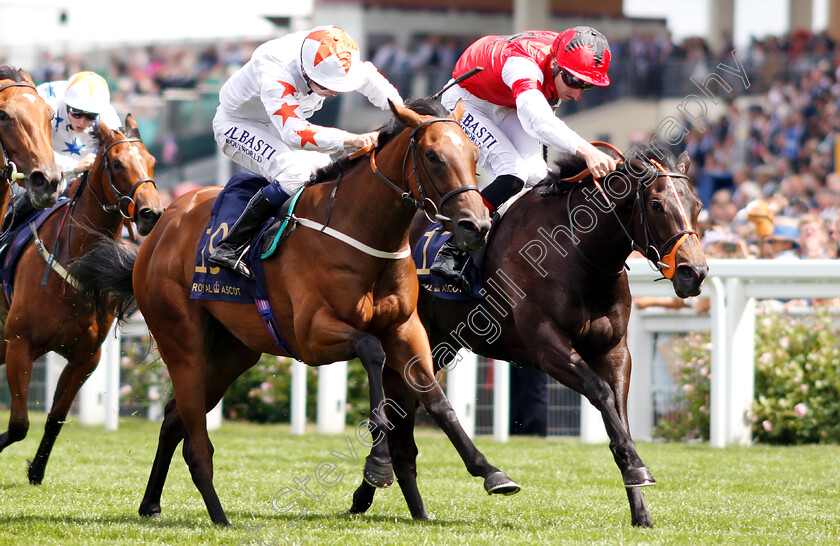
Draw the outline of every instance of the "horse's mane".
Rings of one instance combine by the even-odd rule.
[[[318,170],[308,184],[313,184],[328,180],[333,180],[361,160],[369,160],[366,155],[352,160],[345,156]],[[429,98],[411,99],[405,103],[406,107],[421,115],[425,115],[441,117],[449,117],[449,112],[439,101]],[[376,151],[380,151],[384,146],[404,130],[405,127],[395,116],[390,122],[379,128],[379,133]]]
[[[559,195],[564,195],[576,187],[585,186],[594,186],[594,179],[590,176],[579,182],[566,182],[565,179],[575,176],[586,168],[586,162],[581,158],[570,154],[562,157],[555,163],[556,169],[550,171],[544,179],[534,187],[540,196]],[[634,146],[625,153],[626,160],[637,159],[647,163],[652,159],[660,163],[667,170],[672,171],[676,170],[676,159],[673,153],[656,143],[645,143]],[[619,172],[626,172],[624,164],[620,164],[617,170]]]
[[[0,65],[0,80],[11,80],[17,82],[25,81],[22,75],[21,75],[16,67],[9,65]]]

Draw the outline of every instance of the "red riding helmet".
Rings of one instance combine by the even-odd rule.
[[[558,66],[570,74],[590,84],[597,86],[608,86],[610,82],[607,72],[610,62],[611,54],[608,42],[601,32],[587,26],[578,26],[562,31],[555,41],[555,58]]]

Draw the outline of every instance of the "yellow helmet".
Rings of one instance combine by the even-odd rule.
[[[99,75],[93,72],[86,71],[77,73],[69,78],[68,83],[64,96],[64,102],[69,107],[86,112],[97,114],[101,113],[110,103],[110,93],[107,82]]]

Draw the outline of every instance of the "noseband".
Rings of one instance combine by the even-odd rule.
[[[135,197],[140,188],[143,184],[150,183],[156,188],[154,179],[149,177],[142,178],[134,184],[130,191],[127,195],[119,191],[114,185],[110,162],[108,158],[108,152],[115,146],[122,143],[141,142],[140,138],[125,138],[116,141],[108,145],[102,152],[103,157],[102,161],[103,165],[100,170],[100,179],[106,170],[107,172],[109,185],[117,197],[117,203],[111,203],[105,202],[97,196],[95,191],[91,188],[92,193],[104,211],[109,213],[118,212],[124,218],[132,220],[136,211],[136,202]],[[123,202],[127,203],[125,213],[122,206]]]
[[[8,182],[13,183],[26,178],[26,175],[17,171],[17,167],[15,163],[9,160],[7,153],[0,138],[0,160],[2,160],[2,168],[0,171],[0,179],[10,181]],[[1,86],[0,87],[0,92],[11,87],[27,87],[34,90],[37,89],[33,85],[26,82],[14,82]]]
[[[452,122],[460,125],[458,121],[450,118],[434,118],[423,122],[411,130],[409,144],[402,163],[402,173],[406,172],[408,162],[410,157],[413,164],[411,171],[407,177],[403,174],[403,179],[408,189],[403,189],[385,176],[378,168],[375,161],[375,150],[371,152],[370,157],[371,167],[375,174],[399,194],[403,201],[423,211],[427,218],[432,222],[436,219],[446,223],[452,219],[441,213],[444,205],[451,198],[463,192],[470,191],[479,191],[477,185],[469,185],[456,188],[441,196],[433,184],[425,166],[422,162],[415,137],[419,130],[433,123],[440,122]],[[426,196],[420,176],[420,169],[438,201],[436,206],[433,200]],[[420,199],[416,199],[412,194],[410,182],[413,176]],[[431,206],[433,212],[427,211],[427,206]]]

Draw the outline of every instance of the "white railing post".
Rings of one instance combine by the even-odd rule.
[[[602,415],[589,401],[585,396],[580,396],[580,439],[583,444],[597,444],[609,442]]]
[[[710,337],[712,346],[710,368],[711,375],[710,384],[710,446],[715,447],[724,447],[727,443],[727,419],[728,411],[727,392],[728,370],[730,366],[727,345],[725,288],[722,280],[717,277],[711,277],[706,286],[711,303],[710,310],[711,320]]]
[[[347,375],[348,363],[344,361],[318,367],[317,429],[318,434],[341,434],[344,430],[346,421]]]
[[[654,336],[644,328],[641,312],[634,304],[631,309],[627,333],[627,342],[632,360],[632,366],[628,399],[628,418],[631,434],[635,440],[651,441],[654,424],[653,413],[652,371]],[[582,408],[592,404],[584,403],[586,398],[582,397]]]
[[[291,433],[295,435],[305,435],[307,391],[306,379],[307,371],[307,365],[294,359],[292,368],[291,405],[290,413],[291,427]]]
[[[469,437],[473,438],[475,434],[475,418],[477,395],[477,355],[465,349],[460,349],[461,359],[446,372],[446,395],[457,416],[462,427]]]
[[[78,395],[79,421],[81,425],[93,425],[104,424],[105,420],[105,399],[107,387],[107,375],[106,366],[98,365],[80,389]]]
[[[104,406],[104,416],[105,430],[113,431],[118,430],[119,422],[120,397],[119,393],[120,385],[120,365],[121,343],[121,333],[115,322],[105,339],[101,347],[101,355],[98,367],[104,367],[106,374],[106,384]]]
[[[207,413],[206,418],[206,424],[207,430],[217,430],[221,428],[223,419],[223,411],[222,413],[223,402],[221,399],[216,406]]]
[[[739,445],[750,445],[752,441],[750,424],[746,421],[746,414],[753,401],[755,380],[754,368],[755,348],[755,299],[747,296],[744,291],[743,282],[735,277],[726,280],[727,322],[727,362],[728,368],[726,376],[727,388],[727,443]]]
[[[495,440],[499,442],[507,442],[509,438],[510,398],[510,365],[507,361],[493,360],[493,386],[494,390],[493,405],[494,409],[493,418],[493,435]]]
[[[45,385],[46,396],[45,405],[46,412],[49,413],[52,408],[55,392],[62,372],[67,363],[66,359],[54,352],[49,352],[46,356]]]

